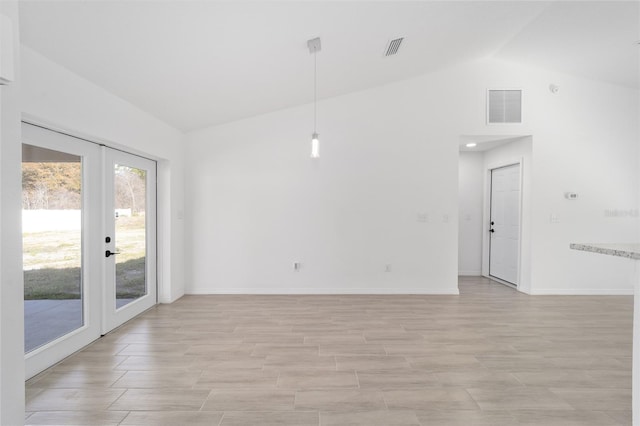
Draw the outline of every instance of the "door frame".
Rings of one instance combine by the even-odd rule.
[[[523,227],[523,202],[524,188],[523,184],[524,178],[524,157],[518,157],[512,159],[488,164],[484,173],[484,189],[482,237],[482,276],[519,290],[522,280],[522,249]],[[489,275],[490,245],[490,234],[491,208],[492,170],[515,165],[519,165],[519,198],[518,203],[519,233],[517,261],[517,285],[511,284]]]

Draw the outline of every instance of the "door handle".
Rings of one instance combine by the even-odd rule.
[[[105,254],[105,258],[106,256],[107,258],[113,255],[120,254],[119,252],[111,252],[110,250],[106,250]]]
[[[493,233],[496,231],[494,229],[490,229],[489,232]]]

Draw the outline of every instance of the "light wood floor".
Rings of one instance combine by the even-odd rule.
[[[171,305],[160,305],[28,382],[26,424],[217,425],[315,425],[494,425],[630,425],[631,417],[632,297],[528,296],[485,279],[460,278],[461,296],[186,296]]]

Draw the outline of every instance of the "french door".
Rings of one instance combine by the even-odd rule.
[[[25,123],[22,128],[23,133],[23,247],[26,377],[31,377],[85,346],[97,338],[152,306],[156,303],[156,210],[155,162],[108,148],[77,138]]]
[[[104,253],[105,277],[102,330],[103,334],[113,329],[156,304],[156,163],[148,159],[103,147],[105,163],[105,217]]]
[[[22,181],[23,189],[23,252],[26,372],[28,378],[83,347],[100,336],[101,289],[102,273],[100,254],[94,247],[102,232],[100,147],[80,140],[24,123],[22,127],[23,142]]]

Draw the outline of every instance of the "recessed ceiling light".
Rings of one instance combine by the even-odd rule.
[[[469,148],[472,148],[477,146],[477,144],[475,143],[467,143],[465,146]]]

